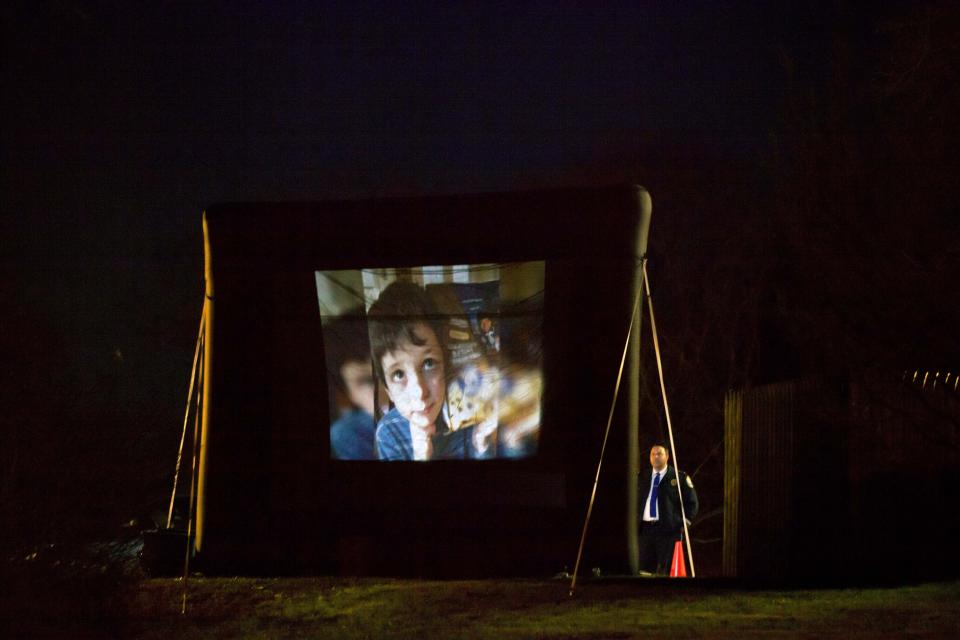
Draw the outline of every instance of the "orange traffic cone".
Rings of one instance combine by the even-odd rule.
[[[687,577],[683,547],[683,542],[678,540],[675,544],[674,550],[669,577]]]

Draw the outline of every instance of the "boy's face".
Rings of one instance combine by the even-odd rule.
[[[346,360],[342,366],[340,372],[348,398],[352,405],[364,411],[370,415],[374,415],[374,379],[371,361]]]
[[[384,354],[381,360],[388,395],[402,416],[408,420],[413,427],[432,433],[445,399],[445,378],[443,352],[438,339],[431,327],[425,323],[416,323],[412,332],[425,344],[418,346],[403,338],[395,349]]]

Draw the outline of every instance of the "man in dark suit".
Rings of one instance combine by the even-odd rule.
[[[665,575],[669,573],[675,542],[681,539],[684,514],[689,524],[698,512],[698,499],[692,480],[687,474],[677,471],[667,464],[670,456],[663,445],[655,445],[650,450],[651,474],[639,473],[638,482],[641,510],[639,526],[640,570]],[[681,494],[683,510],[681,512]]]

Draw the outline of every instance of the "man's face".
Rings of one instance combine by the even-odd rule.
[[[404,338],[395,349],[384,354],[381,361],[389,397],[400,413],[414,427],[429,433],[434,433],[436,420],[442,408],[445,398],[445,378],[443,352],[437,337],[431,327],[425,323],[416,323],[412,331],[424,345],[418,346]]]
[[[654,446],[650,452],[650,461],[653,468],[658,472],[663,470],[667,463],[669,457],[664,447],[660,446]]]
[[[372,366],[369,361],[348,360],[341,367],[340,373],[345,387],[348,398],[352,405],[372,416],[374,415],[374,380]]]

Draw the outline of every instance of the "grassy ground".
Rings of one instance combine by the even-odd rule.
[[[566,581],[434,581],[328,578],[192,578],[188,584],[187,613],[181,614],[183,584],[177,579],[114,578],[105,574],[67,583],[16,587],[16,594],[5,593],[5,637],[232,638],[530,638],[571,639],[664,637],[764,638],[955,638],[960,637],[960,583],[938,583],[892,588],[821,590],[745,590],[688,580],[582,581],[571,599]]]

